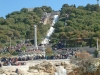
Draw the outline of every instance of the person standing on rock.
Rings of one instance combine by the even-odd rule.
[[[18,74],[19,72],[18,67],[15,72]]]
[[[0,62],[0,67],[2,67],[2,64]]]

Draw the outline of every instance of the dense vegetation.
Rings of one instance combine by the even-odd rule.
[[[54,27],[56,28],[55,31],[56,32],[52,35],[51,39],[54,39],[51,42],[57,43],[59,40],[61,41],[69,47],[70,46],[84,46],[88,45],[91,46],[95,46],[96,44],[96,37],[100,38],[100,20],[99,22],[100,16],[100,6],[96,4],[97,5],[92,5],[88,4],[85,6],[81,6],[75,7],[77,6],[73,5],[64,4],[61,9],[60,12],[59,20],[58,21],[55,25]],[[24,8],[19,11],[15,11],[7,15],[6,14],[6,19],[2,18],[4,17],[0,17],[0,47],[2,47],[4,45],[9,46],[10,38],[12,41],[12,43],[13,45],[19,42],[24,39],[33,39],[34,35],[34,24],[38,25],[38,33],[37,31],[38,37],[38,41],[45,36],[46,32],[48,29],[50,25],[47,25],[45,26],[41,23],[40,22],[42,15],[44,11],[47,12],[52,12],[52,8],[51,7],[44,6],[40,7],[37,7],[32,10],[33,11],[28,11],[28,9],[26,8]]]
[[[0,47],[3,47],[5,44],[5,46],[9,46],[10,39],[12,40],[12,44],[14,45],[19,42],[22,42],[19,40],[28,39],[33,39],[34,35],[34,26],[36,23],[37,27],[37,29],[38,33],[37,31],[38,36],[38,40],[42,40],[40,39],[43,38],[45,35],[50,25],[46,25],[46,26],[41,23],[40,23],[42,15],[43,15],[43,12],[52,12],[52,11],[51,7],[43,6],[41,7],[37,7],[32,10],[33,11],[28,11],[28,10],[27,8],[23,8],[19,11],[15,11],[7,15],[6,14],[6,19],[5,19],[2,17],[0,17]]]
[[[76,7],[75,5],[71,5],[71,6],[67,4],[64,4],[61,9],[60,14],[61,12],[59,19],[59,20],[55,25],[54,27],[56,28],[55,32],[51,38],[55,40],[51,40],[54,42],[58,42],[60,40],[66,42],[64,43],[68,45],[66,46],[74,46],[78,45],[87,46],[85,45],[95,46],[96,44],[96,37],[100,38],[100,20],[99,22],[100,18],[100,6],[96,4],[97,5],[92,5],[88,4],[85,6],[80,6]],[[57,38],[59,39],[55,39],[54,38],[56,37]]]

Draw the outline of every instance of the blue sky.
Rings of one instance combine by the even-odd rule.
[[[4,17],[9,13],[10,13],[14,11],[20,11],[20,9],[25,8],[29,8],[40,7],[44,5],[52,7],[53,10],[60,10],[63,4],[69,4],[70,5],[75,4],[76,6],[83,5],[84,6],[89,3],[90,4],[95,4],[98,2],[95,0],[0,0],[0,17]]]

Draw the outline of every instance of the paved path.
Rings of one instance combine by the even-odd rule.
[[[33,65],[39,64],[45,61],[49,62],[53,64],[62,62],[69,63],[70,63],[70,59],[61,59],[49,60],[43,59],[45,60],[37,60],[25,61],[18,61],[21,62],[26,62],[26,65],[31,66],[35,66]]]

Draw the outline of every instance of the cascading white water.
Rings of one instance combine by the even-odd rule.
[[[67,75],[67,73],[66,68],[65,70],[63,66],[57,66],[56,69],[55,75]]]
[[[55,25],[54,24],[57,22],[58,18],[58,15],[54,15],[54,19],[53,20],[52,25],[49,30],[48,31],[46,36],[44,40],[43,38],[43,42],[42,40],[41,44],[49,44],[49,38],[52,34],[54,32],[55,28],[53,27],[51,27]]]

